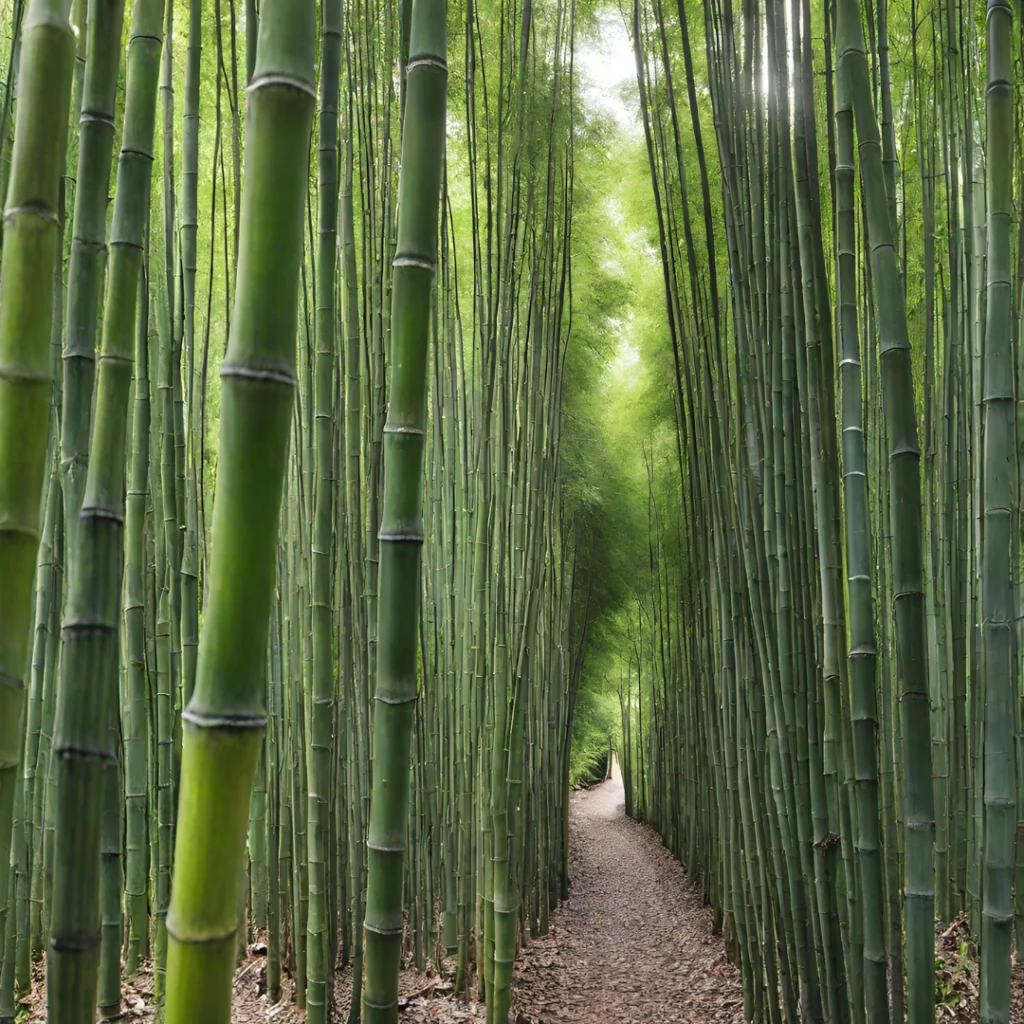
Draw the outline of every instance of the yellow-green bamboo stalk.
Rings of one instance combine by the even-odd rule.
[[[178,826],[168,932],[166,1019],[169,1024],[227,1024],[230,1020],[241,858],[245,847],[250,793],[266,727],[264,672],[277,557],[277,543],[295,387],[295,347],[299,272],[303,249],[303,219],[308,181],[308,155],[315,102],[316,7],[313,0],[264,0],[260,12],[256,64],[249,90],[237,293],[228,346],[222,369],[221,434],[212,537],[212,562],[194,694],[185,712]]]

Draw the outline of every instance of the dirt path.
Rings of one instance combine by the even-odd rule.
[[[721,938],[711,935],[711,913],[654,831],[625,818],[623,784],[616,765],[612,780],[573,796],[571,810],[573,887],[570,900],[553,915],[551,934],[530,944],[521,954],[514,1003],[516,1012],[544,1024],[599,1021],[603,1024],[731,1024],[742,1021],[742,994],[738,972],[726,961]]]

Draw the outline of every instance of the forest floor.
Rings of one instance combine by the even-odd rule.
[[[712,933],[712,912],[653,830],[625,817],[622,780],[615,763],[611,780],[573,795],[570,809],[572,890],[570,899],[552,914],[549,935],[532,940],[517,960],[514,996],[515,1024],[732,1024],[743,1021],[740,975],[726,957],[722,938]],[[978,963],[962,918],[936,933],[936,1021],[972,1024],[978,1020]],[[476,1024],[486,1019],[483,1004],[453,999],[451,979],[404,969],[401,979],[400,1024]],[[284,976],[281,1001],[271,1005],[267,999],[265,945],[256,943],[235,976],[232,1024],[303,1024],[306,1016],[292,1003],[291,980]],[[151,971],[148,967],[124,984],[124,1020],[147,1024],[155,1014]],[[18,1019],[25,1024],[41,1024],[46,1019],[42,963],[34,965],[33,991]],[[1024,966],[1014,958],[1012,1024],[1024,1024]],[[346,1022],[351,988],[350,969],[335,978],[335,1021]]]
[[[742,994],[739,973],[726,958],[722,937],[712,934],[712,912],[652,829],[626,818],[621,777],[615,763],[611,780],[573,795],[570,809],[572,890],[570,899],[552,914],[549,935],[532,940],[517,960],[514,997],[515,1024],[732,1024],[742,1022]],[[972,1024],[978,1020],[978,963],[962,918],[936,933],[936,1021]],[[401,978],[400,1024],[476,1024],[486,1019],[483,1004],[453,999],[451,979],[405,969]],[[292,1003],[291,980],[284,976],[281,1001],[271,1005],[267,999],[265,945],[256,943],[234,977],[233,1024],[302,1024],[306,1016]],[[124,1020],[145,1024],[154,1018],[153,977],[148,967],[124,984]],[[34,965],[33,991],[19,1018],[25,1024],[41,1024],[46,1019],[42,963]],[[1014,958],[1012,1024],[1024,1024],[1024,966]],[[335,978],[335,1021],[346,1022],[351,988],[350,969]]]
[[[739,974],[726,958],[721,937],[712,935],[712,913],[654,831],[625,817],[622,781],[615,764],[611,780],[573,795],[570,808],[572,897],[552,914],[549,935],[531,941],[517,962],[513,1004],[516,1024],[566,1024],[599,1021],[603,1024],[737,1024],[742,1021],[742,996]],[[409,971],[401,973],[401,1024],[468,1024],[485,1021],[484,1005],[453,999],[451,980]],[[293,1004],[290,978],[283,978],[282,1000],[272,1005],[267,1000],[265,946],[257,944],[235,974],[232,1024],[300,1024],[305,1016]],[[124,983],[124,1019],[144,1024],[154,1017],[151,969]],[[39,963],[22,1021],[33,1024],[45,1020],[42,967]],[[335,978],[335,1021],[346,1022],[351,986],[349,969]]]

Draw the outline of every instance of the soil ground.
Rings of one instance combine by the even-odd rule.
[[[726,958],[721,937],[712,935],[712,912],[653,830],[625,817],[622,777],[615,762],[611,780],[573,795],[571,807],[571,896],[553,915],[550,935],[533,941],[521,954],[514,1004],[518,1013],[543,1024],[602,1021],[611,1024],[729,1024],[742,1021],[742,993],[739,974]]]

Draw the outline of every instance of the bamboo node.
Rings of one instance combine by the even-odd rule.
[[[278,72],[274,73],[265,73],[254,77],[246,89],[247,93],[253,93],[264,87],[282,86],[296,90],[309,96],[316,102],[317,96],[315,87],[309,82],[302,78],[284,73]]]
[[[421,67],[438,69],[447,73],[448,67],[446,60],[436,55],[424,55],[412,58],[408,63],[406,67],[407,74],[412,71]]]
[[[105,251],[107,247],[105,241],[89,240],[76,236],[72,239],[71,250],[72,253],[79,253],[92,252],[101,253]],[[66,352],[63,357],[67,359],[76,353]]]
[[[265,729],[267,724],[267,716],[263,714],[238,713],[234,714],[208,714],[187,708],[181,712],[181,719],[199,729],[215,729],[240,732],[260,730]]]
[[[113,129],[115,124],[114,118],[112,115],[102,111],[83,109],[80,116],[80,124],[93,123],[105,125]]]
[[[982,910],[982,918],[994,924],[1008,924],[1014,921],[1015,917],[1014,913],[1000,913],[991,909]]]
[[[54,935],[50,943],[51,948],[54,952],[63,953],[83,953],[94,949],[101,941],[101,932],[71,932],[63,935]]]
[[[73,745],[58,744],[54,748],[54,752],[63,759],[69,759],[99,763],[116,763],[117,759],[116,754],[105,750]]]
[[[144,250],[143,241],[125,237],[112,237],[110,241],[110,248],[119,247],[134,250],[141,253]],[[130,365],[132,361],[132,357],[124,357],[126,362]],[[101,352],[101,360],[105,357]]]
[[[812,844],[814,848],[819,849],[827,853],[833,850],[840,843],[840,836],[832,832],[827,832],[820,840],[816,841]]]
[[[80,636],[105,637],[116,637],[116,627],[105,623],[93,621],[81,618],[70,618],[64,620],[61,626],[62,632],[74,633]]]
[[[899,456],[908,455],[920,460],[920,449],[916,442],[904,442],[896,445],[890,450],[890,458],[895,458]]]
[[[75,360],[80,360],[90,363],[95,363],[95,355],[92,349],[84,350],[66,348],[62,355],[62,361],[67,362]],[[84,462],[85,458],[81,455],[74,455],[70,458],[61,460],[63,466],[75,461]]]
[[[55,226],[60,223],[55,212],[42,203],[29,203],[7,207],[4,212],[4,221],[22,215],[35,217]]]
[[[397,1006],[398,1002],[397,1000],[387,1003],[376,1003],[364,995],[363,1000],[364,1006],[368,1006],[376,1010],[385,1011]],[[377,931],[366,924],[366,926],[370,931]],[[391,932],[379,932],[379,934],[394,934]]]
[[[415,694],[410,697],[395,697],[387,693],[382,693],[378,691],[374,695],[374,700],[389,706],[402,706],[408,704],[415,704],[419,696]]]
[[[425,259],[421,257],[406,255],[397,255],[392,262],[392,266],[396,268],[401,267],[423,269],[428,271],[433,274],[436,270],[436,263],[432,260]]]
[[[80,515],[80,519],[85,520],[96,520],[110,522],[119,526],[124,526],[124,516],[117,511],[101,507],[101,506],[89,505],[91,506],[83,506]]]
[[[425,436],[425,430],[418,427],[405,425],[394,425],[386,424],[383,428],[383,433],[390,434]]]
[[[48,373],[35,371],[25,367],[8,365],[0,366],[0,379],[14,383],[18,383],[30,385],[35,384],[47,384],[51,382],[51,377]]]
[[[39,533],[37,529],[29,524],[20,522],[8,516],[0,516],[0,534],[17,534],[22,535],[34,541],[38,539]],[[0,371],[0,377],[5,376]]]
[[[400,935],[404,932],[404,927],[392,928],[383,928],[372,925],[368,922],[364,921],[364,928],[369,931],[382,936],[389,936]]]
[[[873,645],[867,644],[861,644],[850,649],[848,656],[850,660],[856,657],[866,658],[869,657],[873,658],[877,656],[877,650]]]
[[[377,843],[367,838],[366,844],[367,848],[376,852],[383,853],[405,853],[405,845],[393,845]]]
[[[234,378],[245,379],[257,382],[273,383],[293,387],[297,384],[294,374],[278,369],[251,367],[234,364],[223,364],[219,375],[223,378]]]

